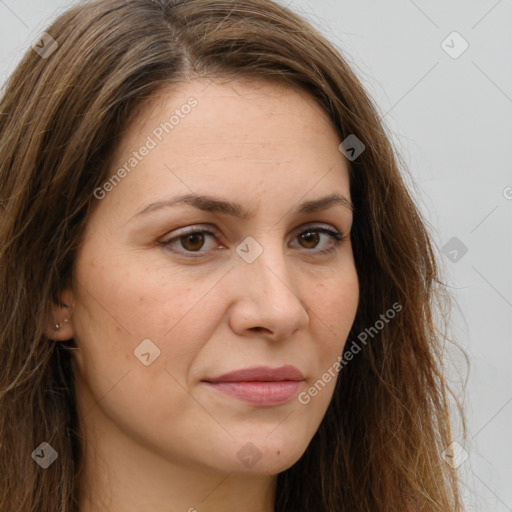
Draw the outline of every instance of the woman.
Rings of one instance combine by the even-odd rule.
[[[456,474],[440,455],[452,441],[447,407],[448,389],[440,368],[443,334],[433,325],[439,277],[427,228],[403,182],[391,144],[370,98],[343,59],[317,31],[289,10],[268,0],[214,1],[98,0],[80,4],[60,16],[27,53],[7,83],[1,102],[0,132],[1,242],[1,451],[0,511],[231,511],[461,511]]]

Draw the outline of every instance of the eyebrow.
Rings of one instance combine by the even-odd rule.
[[[137,213],[133,218],[142,216],[160,209],[181,204],[186,204],[194,207],[200,210],[215,213],[220,213],[242,219],[248,219],[253,217],[255,212],[245,210],[243,206],[237,203],[231,202],[221,198],[207,195],[189,194],[185,194],[166,201],[161,201],[150,204]],[[341,205],[353,211],[353,205],[346,197],[340,194],[332,194],[321,198],[304,202],[296,210],[296,214],[301,215],[308,214],[327,209],[336,205]]]

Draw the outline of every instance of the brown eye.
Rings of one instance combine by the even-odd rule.
[[[198,251],[203,246],[204,242],[204,236],[202,232],[194,232],[196,233],[191,233],[183,236],[179,238],[183,247],[187,250],[194,251]]]
[[[307,231],[299,235],[299,239],[303,241],[307,245],[304,245],[305,248],[311,249],[316,247],[320,241],[320,237],[318,233],[314,231]]]
[[[159,242],[164,246],[177,253],[190,256],[200,257],[205,255],[215,244],[215,234],[207,230],[197,230],[196,230],[183,233],[166,240]],[[211,240],[210,245],[212,246],[208,247],[208,237]]]
[[[310,253],[324,255],[331,253],[337,249],[339,243],[345,240],[345,236],[337,231],[324,227],[312,227],[299,233],[296,237],[300,242],[300,245]],[[317,246],[322,245],[322,235],[328,235],[329,243],[328,242],[324,248],[317,249]]]
[[[211,253],[219,243],[216,238],[213,232],[204,229],[196,230],[185,232],[179,230],[176,236],[160,242],[160,244],[164,246],[173,252],[184,256],[195,257],[204,257]],[[312,227],[301,232],[294,237],[300,242],[301,248],[313,254],[326,255],[335,251],[339,243],[345,240],[345,236],[337,231],[323,227]],[[213,246],[208,247],[208,239],[209,237]],[[329,235],[324,237],[324,244],[322,244],[322,235]]]

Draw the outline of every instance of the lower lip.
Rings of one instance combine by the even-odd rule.
[[[269,406],[282,404],[290,400],[299,390],[304,381],[283,381],[267,382],[255,381],[247,382],[219,382],[215,383],[209,382],[205,382],[210,386],[220,391],[245,401],[260,405],[269,405]]]

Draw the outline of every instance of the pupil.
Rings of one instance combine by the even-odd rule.
[[[318,243],[318,233],[310,232],[303,234],[302,237],[309,245],[310,242],[314,242],[313,247]]]
[[[201,248],[204,241],[203,233],[192,233],[184,237],[185,241],[184,246],[188,249],[193,251]],[[318,233],[312,232],[308,232],[300,236],[307,244],[313,244],[309,246],[314,248],[318,243]]]
[[[197,250],[201,248],[203,241],[204,236],[200,233],[193,233],[186,236],[185,239],[186,248],[190,249],[191,250]],[[191,242],[192,248],[189,243],[189,242]],[[196,241],[196,243],[194,243],[194,238]]]

